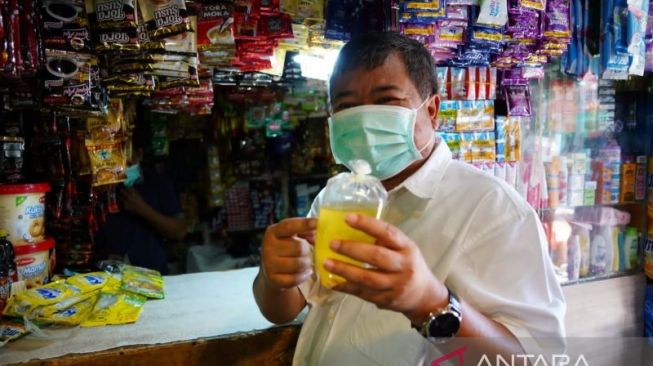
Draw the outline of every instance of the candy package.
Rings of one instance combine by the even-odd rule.
[[[449,99],[448,89],[449,69],[448,67],[436,67],[437,90],[437,94],[440,96],[441,100],[445,100]]]
[[[42,36],[43,44],[46,49],[52,49],[83,52],[87,52],[91,51],[90,27],[86,12],[85,0],[70,0],[66,1],[56,0],[44,0],[41,7],[42,31]]]
[[[191,26],[186,6],[184,0],[140,0],[138,2],[149,36],[153,40],[158,40],[194,31]]]
[[[628,0],[629,9],[628,20],[628,53],[632,56],[631,64],[629,68],[629,74],[634,75],[642,76],[644,72],[646,60],[646,53],[645,34],[647,27],[648,20],[649,0]]]
[[[93,174],[93,187],[109,184],[118,183],[126,180],[126,165],[127,161],[124,149],[124,143],[121,141],[95,144],[92,140],[87,140],[86,144],[90,157]]]
[[[82,327],[89,327],[124,324],[133,323],[137,321],[142,311],[146,298],[142,296],[133,293],[121,291],[105,291],[101,292],[89,318],[80,323]]]

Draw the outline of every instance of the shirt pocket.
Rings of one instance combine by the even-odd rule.
[[[426,341],[415,329],[411,328],[410,322],[403,314],[386,310],[381,310],[371,303],[365,303],[364,307],[353,325],[350,335],[350,340],[354,347],[377,365],[408,366],[414,366],[423,364],[426,353]]]

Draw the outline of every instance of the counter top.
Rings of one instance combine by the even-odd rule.
[[[238,333],[267,329],[274,326],[260,314],[252,295],[251,284],[258,271],[258,267],[222,272],[207,272],[165,277],[165,300],[150,300],[145,304],[140,319],[135,324],[89,328],[77,328],[46,331],[49,338],[42,338],[32,335],[10,343],[0,349],[0,364],[20,363],[36,359],[50,359],[73,353],[82,354],[97,352],[126,346],[163,344],[207,338],[213,338]]]

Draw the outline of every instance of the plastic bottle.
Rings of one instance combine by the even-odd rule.
[[[353,167],[353,173],[341,173],[329,180],[324,190],[319,212],[315,246],[315,261],[316,271],[323,287],[331,288],[340,283],[344,282],[343,278],[330,273],[324,268],[324,260],[333,259],[363,267],[363,264],[345,256],[335,253],[330,247],[330,243],[334,240],[345,240],[373,244],[375,239],[366,234],[351,227],[345,222],[346,215],[350,213],[357,213],[379,218],[387,198],[387,193],[380,180],[370,175],[371,171],[370,165],[366,161],[358,160],[348,164]]]
[[[580,275],[581,256],[580,243],[580,239],[579,235],[572,235],[568,242],[568,258],[567,273],[569,281],[574,281],[579,279]]]
[[[591,242],[590,253],[591,258],[590,261],[590,275],[596,276],[608,274],[612,272],[613,258],[614,258],[613,235],[611,226],[599,226]]]
[[[578,231],[580,254],[581,261],[579,271],[579,277],[587,277],[590,273],[590,230],[583,225],[580,225]]]
[[[625,232],[624,245],[624,255],[625,257],[624,262],[625,266],[625,270],[631,270],[637,268],[639,263],[638,250],[639,238],[638,233],[636,228],[632,227],[628,227]]]

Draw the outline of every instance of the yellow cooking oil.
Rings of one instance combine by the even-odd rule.
[[[363,267],[363,263],[335,252],[330,247],[330,243],[335,240],[352,241],[363,243],[374,244],[375,239],[362,231],[353,228],[346,223],[346,215],[351,213],[367,215],[373,217],[377,217],[378,207],[342,206],[321,207],[319,214],[316,237],[314,252],[315,252],[315,266],[321,283],[324,287],[331,288],[346,281],[341,277],[330,273],[324,268],[324,263],[326,259],[334,259],[339,261]]]

